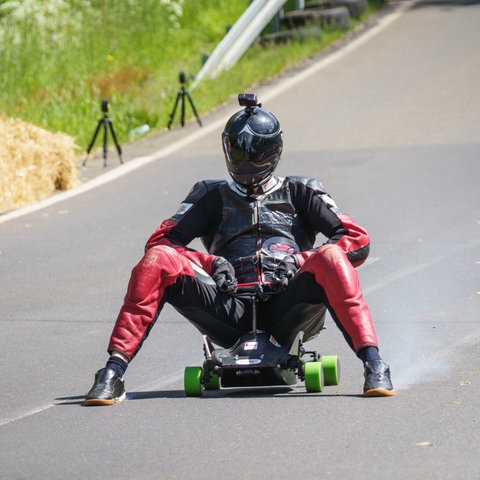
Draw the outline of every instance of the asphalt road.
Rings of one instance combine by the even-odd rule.
[[[7,480],[84,478],[221,479],[265,478],[340,479],[381,477],[395,479],[479,479],[480,411],[480,234],[480,95],[478,85],[480,74],[480,3],[428,1],[381,20],[380,24],[343,49],[309,62],[306,71],[292,73],[257,90],[264,105],[279,117],[285,133],[285,151],[279,173],[311,175],[320,178],[342,209],[370,231],[372,243],[371,259],[358,272],[374,318],[383,356],[390,364],[398,394],[395,398],[363,399],[362,365],[348,349],[332,321],[327,319],[327,330],[309,345],[325,354],[338,353],[342,361],[342,378],[339,387],[328,387],[323,394],[306,394],[302,384],[288,392],[236,393],[209,393],[201,399],[184,397],[182,383],[183,367],[202,363],[201,337],[193,327],[168,306],[127,373],[128,402],[110,408],[85,408],[80,405],[97,369],[106,362],[106,344],[132,268],[141,255],[146,238],[177,206],[197,178],[225,178],[220,141],[221,125],[236,108],[233,104],[207,119],[202,130],[196,126],[172,132],[170,139],[184,138],[176,150],[84,193],[0,224],[0,350],[0,477]],[[87,164],[85,175],[93,175],[96,163]],[[110,172],[119,171],[112,155]]]

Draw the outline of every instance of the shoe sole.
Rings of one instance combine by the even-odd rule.
[[[396,394],[395,390],[390,390],[379,388],[374,388],[376,389],[371,389],[364,392],[364,396],[367,397],[380,397],[395,396]]]
[[[123,395],[115,399],[88,399],[84,400],[83,405],[86,406],[106,406],[113,405],[117,403],[122,403],[125,401],[126,397],[126,393],[123,394]]]

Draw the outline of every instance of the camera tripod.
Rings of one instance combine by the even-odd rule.
[[[176,111],[179,102],[181,102],[181,124],[183,128],[185,124],[185,95],[189,102],[197,121],[200,127],[202,123],[197,112],[189,92],[185,89],[186,79],[184,72],[180,72],[179,76],[179,80],[181,85],[180,89],[177,95],[173,110],[170,115],[168,125],[168,129],[170,130]]]
[[[103,124],[103,151],[104,167],[108,166],[107,165],[108,143],[108,129],[110,129],[111,134],[113,138],[119,157],[121,165],[123,163],[121,146],[119,145],[111,119],[108,116],[108,100],[102,100],[101,105],[102,110],[103,114],[103,118],[99,120],[93,136],[87,150],[87,156],[83,162],[83,166],[85,166],[89,156],[101,127]]]

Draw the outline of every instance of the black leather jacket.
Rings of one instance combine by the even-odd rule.
[[[276,265],[287,254],[296,254],[300,264],[303,253],[312,252],[318,233],[324,234],[327,243],[341,243],[352,263],[357,265],[363,262],[368,255],[369,241],[367,233],[349,217],[341,214],[336,205],[318,180],[302,177],[291,177],[281,178],[273,177],[259,194],[251,195],[235,182],[208,180],[196,183],[175,215],[165,221],[149,241],[147,247],[153,246],[161,237],[178,246],[186,246],[195,238],[200,238],[209,254],[225,257],[234,266],[239,283],[254,282],[269,282]]]

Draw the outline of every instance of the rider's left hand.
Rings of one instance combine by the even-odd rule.
[[[283,292],[287,288],[289,281],[295,274],[299,267],[295,256],[291,255],[286,255],[279,263],[276,268],[273,274],[271,286],[273,292],[278,293]]]

